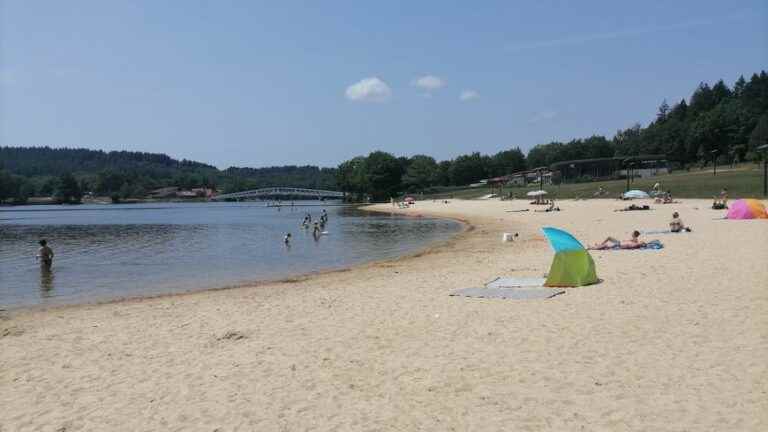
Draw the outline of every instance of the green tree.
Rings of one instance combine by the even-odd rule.
[[[518,146],[511,150],[507,150],[496,153],[490,160],[490,166],[488,169],[490,176],[500,176],[520,171],[525,170],[526,164],[525,156]]]
[[[70,173],[65,173],[60,176],[58,184],[59,184],[58,188],[54,195],[55,200],[60,203],[79,203],[82,198],[82,192],[80,189],[77,179]]]
[[[758,147],[763,145],[768,144],[768,112],[762,115],[757,122],[757,124],[752,131],[750,135],[748,144],[748,148],[752,151]]]
[[[484,178],[487,176],[486,167],[482,156],[477,151],[469,155],[463,155],[456,158],[453,162],[450,173],[451,184],[458,186],[468,185]]]
[[[397,194],[401,188],[401,180],[403,173],[401,163],[392,155],[385,152],[377,151],[369,154],[365,161],[365,172],[367,175],[367,193],[377,200],[389,199]]]
[[[402,180],[404,186],[416,190],[427,188],[433,185],[437,179],[438,164],[433,157],[422,155],[416,155],[411,158]]]

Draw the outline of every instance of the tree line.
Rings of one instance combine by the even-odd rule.
[[[314,166],[292,166],[257,168],[245,168],[231,167],[224,170],[199,162],[173,159],[169,155],[138,152],[106,152],[97,150],[41,147],[0,147],[0,203],[23,203],[32,197],[52,197],[58,202],[79,202],[87,194],[111,197],[113,201],[130,198],[143,198],[153,190],[165,187],[177,187],[182,189],[203,188],[213,188],[227,193],[273,186],[286,186],[310,188],[336,189],[335,178],[335,168],[321,168]]]
[[[385,199],[403,192],[423,191],[434,187],[467,185],[479,180],[524,170],[550,166],[555,163],[570,160],[647,155],[665,155],[667,160],[679,167],[708,164],[715,158],[721,163],[759,160],[762,156],[755,150],[768,142],[768,74],[763,71],[752,75],[748,81],[742,76],[730,87],[720,80],[712,86],[701,82],[688,100],[683,99],[671,107],[665,100],[661,104],[654,120],[643,128],[639,123],[623,130],[618,130],[612,138],[596,135],[590,137],[536,145],[524,156],[518,147],[492,155],[482,155],[477,152],[440,162],[429,156],[421,155],[405,158],[378,151],[343,162],[337,168],[337,183],[342,190],[360,195],[367,195],[375,199]]]

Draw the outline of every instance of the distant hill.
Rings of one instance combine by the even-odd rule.
[[[146,196],[148,192],[154,189],[171,186],[183,188],[211,187],[227,192],[277,186],[336,189],[336,169],[313,166],[293,166],[258,168],[232,167],[222,171],[213,166],[200,162],[174,159],[166,154],[122,151],[109,152],[77,148],[24,147],[0,147],[0,202],[25,202],[27,198],[37,196],[46,197],[56,193],[61,187],[61,178],[73,174],[81,191],[124,198]]]
[[[246,179],[259,187],[274,187],[283,186],[318,189],[334,189],[336,186],[336,168],[320,168],[316,166],[282,166],[280,167],[250,168],[230,167],[222,172],[225,176]]]
[[[67,173],[97,173],[104,170],[132,171],[153,177],[169,177],[180,171],[208,170],[214,172],[218,171],[215,167],[199,162],[184,160],[176,160],[167,155],[154,153],[122,151],[114,151],[108,152],[79,148],[21,147],[0,147],[0,167],[14,174],[30,177],[39,176],[57,176]]]

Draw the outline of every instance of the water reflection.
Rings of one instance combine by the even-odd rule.
[[[41,298],[48,298],[54,296],[54,273],[51,267],[42,265],[40,267],[40,283],[39,285]]]

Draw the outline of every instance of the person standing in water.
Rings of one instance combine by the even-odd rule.
[[[39,240],[40,247],[36,257],[37,259],[45,269],[51,269],[52,265],[54,254],[53,250],[47,245],[47,241],[44,239]]]
[[[286,246],[290,246],[291,236],[292,238],[291,233],[286,233],[286,235],[284,237],[284,243]]]
[[[315,237],[319,237],[321,233],[321,230],[318,222],[316,222],[315,221],[313,230],[313,234]]]

